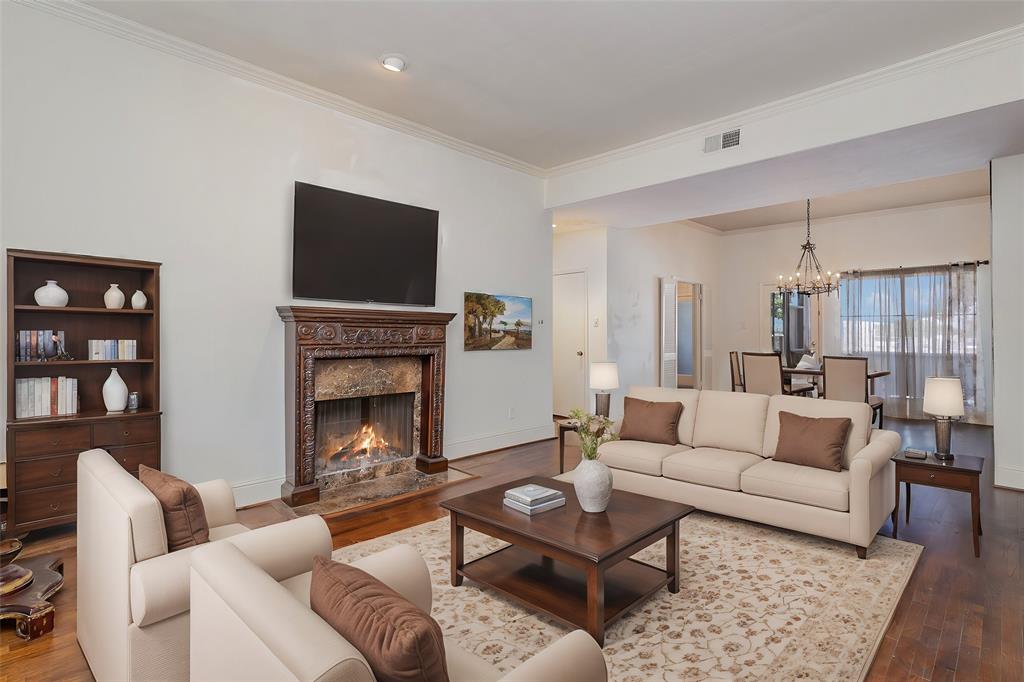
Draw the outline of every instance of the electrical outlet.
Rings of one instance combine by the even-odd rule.
[[[513,407],[509,407],[507,412],[508,418],[508,419],[512,420],[515,419],[515,408]]]

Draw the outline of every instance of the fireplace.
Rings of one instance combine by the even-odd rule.
[[[277,309],[286,325],[286,391],[289,395],[287,419],[286,481],[282,486],[282,500],[293,506],[317,501],[322,495],[349,484],[412,470],[433,473],[447,470],[447,460],[442,456],[445,328],[454,315],[445,313],[357,310],[304,307],[281,307]]]

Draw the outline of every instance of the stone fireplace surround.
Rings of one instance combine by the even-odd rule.
[[[328,390],[341,395],[346,390],[336,382],[346,375],[333,360],[356,358],[415,358],[421,370],[414,417],[418,436],[413,460],[418,471],[431,474],[447,470],[447,461],[443,456],[444,370],[446,327],[455,314],[433,312],[347,309],[323,307],[280,306],[276,309],[285,324],[286,460],[286,480],[282,485],[282,500],[293,507],[319,501],[322,483],[316,480],[315,416],[318,371],[321,377],[320,391]]]

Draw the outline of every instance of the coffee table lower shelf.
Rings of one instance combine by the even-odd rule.
[[[459,575],[494,589],[567,625],[588,629],[587,575],[585,571],[514,545],[511,545],[465,564],[457,571]],[[669,584],[672,577],[664,570],[634,559],[626,559],[604,571],[604,627],[608,626],[627,613],[629,609]]]

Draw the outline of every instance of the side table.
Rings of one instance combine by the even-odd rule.
[[[578,428],[578,422],[574,419],[557,419],[556,424],[558,429],[559,445],[559,473],[565,473],[565,434],[568,432],[575,432]]]
[[[984,458],[968,455],[957,455],[951,460],[939,460],[930,452],[925,460],[906,457],[905,452],[901,452],[891,458],[896,465],[895,488],[895,507],[892,513],[893,537],[897,537],[900,496],[900,483],[904,482],[907,498],[905,522],[909,524],[911,500],[911,483],[971,493],[972,531],[975,557],[980,557],[980,538],[982,531],[980,516],[980,475],[984,466]]]

